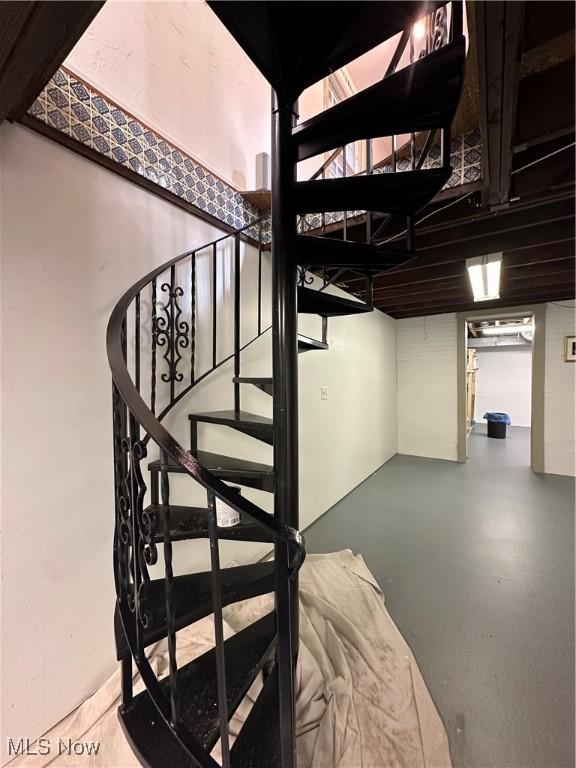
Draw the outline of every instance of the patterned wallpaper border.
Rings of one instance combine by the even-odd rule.
[[[28,111],[29,115],[164,189],[217,220],[235,229],[239,229],[265,216],[263,223],[263,238],[266,243],[270,241],[270,218],[233,188],[180,149],[62,66],[54,75]],[[445,189],[481,179],[481,148],[479,131],[473,131],[466,135],[453,139],[451,149],[452,174]],[[433,146],[423,168],[440,167],[440,146]],[[306,229],[321,227],[322,216],[310,214],[305,217]],[[336,222],[343,218],[341,211],[325,215],[326,222]],[[398,160],[397,171],[409,171],[409,159]],[[392,171],[390,165],[379,168],[377,172],[384,173]]]
[[[174,194],[200,210],[236,229],[240,228],[261,217],[262,212],[243,198],[239,192],[125,110],[62,67],[58,70],[30,108],[28,114],[125,167]]]

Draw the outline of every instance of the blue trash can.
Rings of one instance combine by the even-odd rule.
[[[506,439],[507,435],[507,426],[512,424],[510,417],[507,413],[499,412],[486,412],[483,417],[483,418],[487,420],[487,431],[488,437],[498,439]]]

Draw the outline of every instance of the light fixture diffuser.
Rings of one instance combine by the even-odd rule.
[[[473,293],[474,301],[482,301],[500,299],[500,281],[502,257],[502,253],[496,253],[467,259],[466,264]]]
[[[480,329],[484,336],[518,335],[526,333],[533,333],[534,329],[533,323],[520,323],[516,324],[507,324],[484,327]]]

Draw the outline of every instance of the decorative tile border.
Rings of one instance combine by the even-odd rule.
[[[29,110],[30,115],[122,166],[167,190],[196,208],[235,229],[241,228],[263,217],[262,211],[250,203],[236,190],[177,147],[163,138],[125,110],[62,67],[55,74]],[[481,147],[479,131],[452,139],[451,152],[452,174],[444,188],[449,188],[481,179]],[[432,146],[423,168],[440,167],[440,146]],[[322,217],[316,213],[304,216],[303,230],[316,229],[322,225]],[[262,230],[263,242],[270,242],[270,215],[263,219]],[[333,223],[343,219],[343,212],[326,213],[325,223]],[[410,160],[402,157],[397,164],[397,171],[410,170]],[[376,169],[377,174],[391,172],[391,164]],[[257,238],[258,225],[247,230],[248,235]],[[349,217],[363,212],[346,212]]]
[[[450,161],[453,171],[444,188],[446,189],[480,180],[482,173],[481,165],[482,155],[480,133],[475,130],[465,135],[453,138],[451,144],[451,154]],[[423,169],[441,168],[441,149],[439,145],[433,145],[423,165]],[[410,160],[402,157],[397,163],[397,171],[403,171],[410,170]],[[391,164],[385,164],[375,171],[379,173],[387,173],[392,171]]]
[[[164,139],[144,124],[64,68],[60,68],[30,108],[29,114],[73,139],[167,190],[204,212],[237,230],[262,217],[262,212],[243,198],[240,193],[177,147]]]

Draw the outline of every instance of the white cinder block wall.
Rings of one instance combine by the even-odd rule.
[[[1,295],[3,452],[2,457],[2,734],[36,738],[88,696],[115,667],[112,625],[114,598],[112,565],[113,493],[111,426],[111,384],[105,352],[105,329],[113,305],[127,287],[167,258],[213,240],[222,232],[113,174],[20,126],[5,124],[0,129],[2,291]],[[300,447],[302,528],[312,522],[396,452],[396,420],[395,321],[379,312],[329,321],[330,350],[300,354]],[[201,434],[204,448],[267,462],[272,460],[270,447],[229,429],[205,426]],[[175,430],[186,441],[186,410],[215,410],[232,405],[231,368],[222,367],[218,375],[193,394]],[[265,375],[271,373],[269,333],[242,358],[243,375]],[[264,393],[245,387],[243,407],[266,415],[272,402]],[[222,561],[253,559],[263,549],[241,544],[224,547]],[[207,552],[191,546],[186,555],[176,554],[178,568],[201,567]],[[320,318],[302,319],[302,331],[319,336]],[[268,493],[245,491],[265,507],[272,502]],[[321,400],[320,386],[328,387],[328,400]],[[254,309],[244,307],[245,317],[254,319]]]
[[[529,427],[531,423],[532,363],[532,347],[505,349],[495,348],[477,349],[478,369],[476,377],[476,394],[474,419],[482,424],[484,413],[488,411],[497,411],[509,413],[513,426]]]
[[[457,322],[455,314],[433,316],[397,320],[396,326],[397,364],[397,403],[398,453],[442,459],[457,460]]]
[[[546,353],[545,376],[544,430],[545,452],[545,472],[554,474],[576,475],[576,455],[575,448],[576,416],[575,403],[576,381],[576,362],[565,362],[565,336],[576,336],[576,326],[575,317],[576,305],[573,300],[546,304]]]

